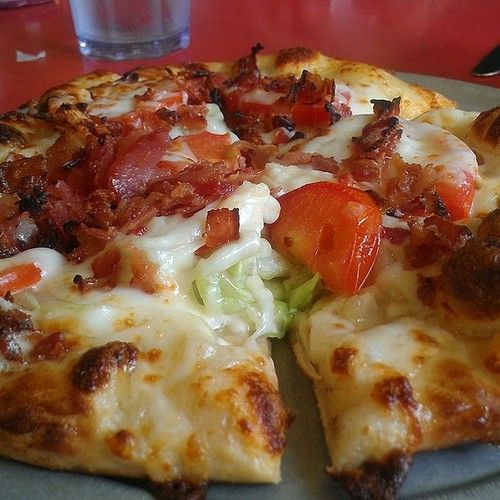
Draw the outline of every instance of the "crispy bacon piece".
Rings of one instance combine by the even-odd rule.
[[[419,164],[407,163],[397,154],[393,154],[382,173],[382,183],[384,187],[384,196],[387,206],[406,215],[419,216],[428,216],[435,214],[448,219],[450,215],[445,204],[434,188],[437,177],[436,170]]]
[[[205,244],[194,253],[198,256],[203,256],[225,244],[239,239],[239,212],[237,208],[231,210],[227,208],[223,208],[208,211],[207,216],[204,236]]]
[[[373,105],[373,112],[377,119],[384,118],[391,116],[399,116],[400,112],[400,106],[401,98],[397,97],[390,101],[382,99],[371,99],[370,101]]]
[[[391,156],[397,143],[401,136],[402,132],[397,116],[390,114],[386,115],[383,111],[380,115],[375,114],[375,120],[365,126],[362,130],[362,136],[353,138],[354,143],[358,148],[359,156],[377,160],[382,162]]]
[[[292,103],[310,104],[320,101],[325,97],[334,95],[333,81],[330,79],[325,79],[318,75],[313,74],[306,70],[303,70],[298,80],[294,81],[288,94],[286,99]]]
[[[261,76],[256,61],[255,53],[262,47],[258,46],[252,50],[252,54],[239,61],[237,75],[218,89],[212,88],[211,95],[223,110],[227,124],[241,139],[259,144],[264,143],[283,144],[296,137],[296,129],[305,130],[326,128],[343,117],[351,115],[351,110],[348,104],[349,97],[342,95],[337,96],[335,92],[335,84],[333,80],[316,75],[304,70],[299,78],[287,76],[273,78]],[[273,131],[273,135],[264,139],[262,134]]]
[[[46,177],[47,173],[47,160],[40,155],[36,155],[29,158],[22,158],[15,160],[5,162],[2,166],[2,176],[1,189],[2,193],[8,193],[12,194],[17,192],[21,187],[21,183],[23,179],[29,176],[40,178],[42,179]]]
[[[374,120],[362,129],[361,136],[352,138],[354,151],[350,157],[343,160],[341,164],[341,170],[351,175],[354,180],[359,182],[370,181],[380,183],[384,172],[393,156],[395,148],[402,134],[402,130],[397,115],[399,111],[399,98],[395,98],[393,101],[373,100],[374,106]]]
[[[284,166],[293,165],[307,165],[314,170],[332,173],[336,175],[340,174],[340,165],[334,158],[326,157],[320,154],[314,153],[307,153],[300,151],[289,151],[276,159],[277,162]]]
[[[254,81],[260,78],[260,71],[257,65],[256,55],[264,48],[260,43],[257,43],[251,50],[250,54],[240,59],[237,64],[238,68],[236,76],[225,83],[229,87],[238,85],[244,82]]]
[[[233,144],[239,151],[241,155],[245,160],[246,167],[256,171],[262,171],[267,163],[277,154],[277,147],[273,145],[256,145],[247,141],[239,141]]]
[[[410,233],[410,239],[408,244],[405,248],[405,257],[408,264],[414,268],[421,268],[434,263],[450,255],[461,247],[469,240],[473,238],[472,232],[465,226],[456,224],[439,216],[434,215],[426,218],[422,224],[415,221],[409,221]]]
[[[253,179],[260,174],[259,170],[246,167],[245,162],[231,162],[221,161],[212,163],[201,160],[180,172],[172,172],[169,176],[166,172],[164,180],[152,183],[149,187],[150,196],[154,198],[155,193],[161,193],[169,196],[156,198],[160,215],[169,215],[173,213],[181,213],[185,215],[189,215],[205,207],[209,203],[229,194],[233,191],[244,181]]]
[[[112,238],[117,234],[117,230],[114,228],[110,228],[106,230],[90,227],[85,226],[87,225],[80,225],[73,231],[78,242],[78,246],[68,253],[68,258],[75,262],[81,262],[101,251]]]

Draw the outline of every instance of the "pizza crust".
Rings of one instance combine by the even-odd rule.
[[[280,479],[280,462],[285,443],[284,432],[288,425],[288,416],[280,399],[272,362],[266,354],[241,347],[221,346],[179,329],[172,331],[156,331],[157,342],[147,339],[124,342],[128,335],[123,330],[117,339],[96,347],[84,337],[65,336],[65,343],[76,346],[58,360],[33,362],[9,374],[3,372],[0,387],[0,453],[5,456],[44,467],[149,479],[159,483],[187,481],[197,484],[205,481],[264,482],[277,483]]]
[[[411,119],[426,111],[436,108],[447,108],[454,107],[455,103],[439,93],[415,84],[406,83],[386,70],[364,63],[351,61],[339,58],[333,58],[306,48],[298,47],[280,51],[274,54],[266,55],[257,54],[257,62],[263,76],[285,76],[292,75],[299,78],[303,70],[318,74],[326,78],[333,78],[337,85],[341,84],[353,91],[354,95],[359,94],[359,103],[367,114],[372,112],[372,105],[370,99],[382,99],[391,100],[396,97],[401,97],[401,116]],[[207,65],[211,70],[227,72],[233,74],[236,69],[235,64],[213,63]]]

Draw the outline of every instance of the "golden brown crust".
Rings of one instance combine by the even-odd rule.
[[[412,455],[400,450],[394,450],[388,454],[386,458],[379,462],[365,462],[360,468],[352,470],[347,470],[338,474],[333,474],[341,483],[349,493],[353,499],[366,500],[370,499],[387,500],[391,500],[395,498],[397,492],[406,476],[412,461]]]
[[[454,107],[454,103],[439,93],[414,84],[407,83],[382,69],[368,64],[330,57],[303,47],[296,47],[282,50],[276,53],[267,55],[257,54],[257,65],[264,76],[292,76],[299,77],[304,69],[320,75],[325,78],[333,78],[339,84],[345,85],[355,93],[359,93],[362,102],[370,111],[371,107],[369,101],[373,98],[391,100],[396,97],[401,96],[401,117],[413,118],[426,111],[436,108]],[[172,73],[176,73],[183,67],[179,66],[169,66],[165,67],[142,67],[129,72],[121,77],[115,73],[103,71],[91,73],[49,90],[36,103],[43,108],[50,99],[55,99],[73,103],[90,101],[90,93],[98,94],[106,90],[106,85],[121,79],[124,83],[130,78],[138,78],[145,81],[157,81]],[[238,66],[236,61],[202,63],[209,70],[226,74],[229,78],[235,75]]]
[[[475,348],[475,353],[481,357],[485,356],[483,368],[479,365],[475,371],[461,361],[446,358],[434,365],[433,382],[423,395],[421,402],[435,415],[433,421],[423,426],[426,437],[426,441],[430,447],[443,447],[458,443],[480,441],[493,443],[498,441],[500,434],[500,392],[498,388],[498,374],[493,373],[488,367],[488,359],[494,354],[498,355],[498,342],[493,341],[485,346]],[[468,349],[473,349],[471,344]]]
[[[273,55],[257,55],[257,62],[264,75],[275,76],[293,75],[298,77],[304,69],[327,78],[332,78],[338,83],[346,84],[349,89],[366,95],[366,104],[373,98],[392,100],[396,97],[401,96],[401,116],[411,119],[431,109],[445,107],[454,107],[455,103],[437,92],[422,87],[418,85],[406,83],[385,70],[368,64],[330,57],[303,47],[282,50]]]
[[[0,402],[2,409],[0,420],[0,454],[33,462],[35,457],[55,454],[61,461],[64,456],[74,455],[81,450],[81,439],[87,435],[87,426],[85,422],[88,416],[89,407],[86,401],[70,383],[68,373],[63,367],[40,363],[32,366],[28,372],[17,375],[2,375],[3,382],[0,388]],[[48,465],[52,464],[49,458]]]

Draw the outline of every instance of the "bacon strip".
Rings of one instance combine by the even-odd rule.
[[[208,211],[207,216],[204,237],[205,235],[205,245],[196,250],[195,255],[203,257],[213,250],[225,244],[239,239],[239,212],[237,208],[231,210],[227,208],[223,208]]]

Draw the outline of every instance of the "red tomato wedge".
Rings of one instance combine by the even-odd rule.
[[[8,292],[15,293],[31,287],[37,284],[41,279],[41,269],[33,263],[27,263],[10,267],[1,271],[0,272],[0,296],[4,297]]]
[[[320,127],[327,128],[330,124],[331,120],[331,116],[325,107],[327,103],[326,101],[318,103],[311,104],[297,103],[293,105],[292,112],[292,120],[297,126]]]
[[[355,188],[329,182],[319,182],[303,186],[280,197],[281,212],[277,221],[269,226],[271,242],[278,251],[305,264],[314,272],[318,271],[326,287],[336,292],[354,294],[363,286],[374,264],[380,244],[381,224],[381,216],[380,211],[374,200],[367,194]]]
[[[435,188],[438,194],[442,199],[450,215],[450,220],[454,221],[466,218],[469,216],[474,198],[475,188],[474,179],[472,175],[468,174],[466,179],[460,184],[453,184],[438,180],[435,185]]]
[[[171,141],[167,129],[158,129],[142,136],[132,144],[122,153],[117,156],[109,168],[109,183],[111,188],[121,197],[127,197],[143,194],[145,191],[149,182],[161,178],[164,174],[158,164]]]

